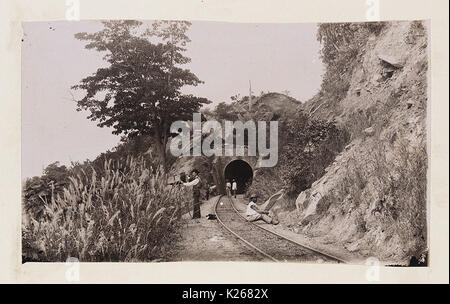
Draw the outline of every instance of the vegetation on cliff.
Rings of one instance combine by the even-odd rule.
[[[374,256],[386,263],[407,265],[412,258],[426,264],[427,240],[427,177],[426,123],[427,85],[427,37],[424,22],[397,22],[386,24],[328,24],[319,26],[319,38],[323,43],[323,59],[327,69],[321,91],[303,106],[303,110],[313,118],[333,122],[340,128],[348,132],[350,141],[329,166],[323,176],[319,178],[296,199],[296,212],[286,213],[281,217],[297,231],[316,238],[316,242],[336,245],[362,257]]]

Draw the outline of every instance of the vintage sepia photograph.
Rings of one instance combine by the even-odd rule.
[[[21,233],[22,262],[139,262],[146,263],[191,261],[272,262],[323,264],[375,264],[386,266],[429,266],[429,163],[428,132],[430,23],[424,20],[404,21],[321,23],[253,23],[164,20],[87,20],[77,21],[24,21],[21,45],[22,208]]]

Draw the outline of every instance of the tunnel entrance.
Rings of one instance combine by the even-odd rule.
[[[250,165],[246,161],[242,160],[234,160],[229,163],[225,168],[224,176],[225,174],[225,180],[229,180],[231,184],[233,179],[236,179],[237,185],[238,186],[237,190],[237,194],[243,194],[248,188],[251,185],[253,176],[253,171]]]

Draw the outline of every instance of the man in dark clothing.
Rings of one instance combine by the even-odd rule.
[[[191,179],[189,182],[183,183],[186,186],[192,186],[193,188],[193,219],[200,218],[201,218],[200,205],[200,192],[202,185],[201,179],[200,178],[198,174],[200,172],[196,169],[193,169],[191,173]]]
[[[210,187],[208,183],[207,182],[205,186],[206,188],[205,198],[208,202],[209,199],[210,193]]]

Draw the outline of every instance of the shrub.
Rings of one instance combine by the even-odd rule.
[[[320,178],[325,173],[325,169],[334,159],[348,141],[349,137],[346,132],[336,127],[334,123],[316,120],[312,120],[301,111],[297,111],[297,116],[291,119],[287,120],[283,126],[284,141],[281,145],[283,148],[280,154],[281,174],[289,195],[293,197],[310,187],[314,181]]]
[[[299,109],[287,117],[280,119],[279,132],[280,136],[278,144],[280,148],[278,165],[273,168],[260,168],[255,175],[252,183],[249,188],[249,192],[257,192],[263,201],[267,199],[282,188],[286,190],[287,195],[284,199],[286,209],[295,208],[295,199],[299,193],[311,187],[313,182],[323,176],[327,167],[332,163],[336,156],[343,148],[349,139],[349,134],[345,131],[337,127],[334,123],[317,120],[313,120],[301,110]]]
[[[24,206],[25,211],[36,218],[43,216],[43,214],[46,202],[51,201],[52,197],[58,194],[61,194],[63,190],[69,183],[69,170],[64,166],[60,166],[58,162],[54,162],[46,167],[41,177],[28,178],[25,182],[23,194]]]
[[[217,120],[222,121],[220,120],[225,120],[234,121],[238,120],[238,115],[235,110],[235,107],[231,104],[227,104],[223,102],[222,102],[218,104],[214,110],[213,114]]]
[[[119,162],[126,159],[129,156],[138,157],[146,152],[151,147],[151,138],[147,136],[139,136],[131,139],[124,138],[125,141],[119,144],[110,151],[102,153],[92,161],[88,160],[81,162],[72,162],[70,166],[59,165],[59,162],[55,162],[47,166],[44,170],[42,176],[36,176],[25,180],[23,194],[23,206],[26,213],[37,219],[43,216],[43,212],[47,203],[51,201],[53,196],[60,195],[63,193],[63,189],[69,184],[69,177],[86,176],[91,176],[93,171],[96,171],[97,177],[102,177],[105,173],[105,169],[104,165],[105,161],[109,160],[113,162]],[[147,164],[155,168],[157,167],[157,162]],[[168,162],[173,161],[169,157]]]
[[[387,238],[396,238],[401,242],[400,247],[404,249],[402,253],[405,257],[419,256],[426,251],[427,246],[426,241],[427,235],[426,226],[426,193],[427,155],[425,146],[414,148],[410,146],[406,140],[400,139],[395,145],[395,150],[390,150],[393,148],[389,142],[377,141],[366,158],[366,162],[355,162],[356,155],[350,157],[346,166],[346,171],[337,189],[336,201],[345,201],[346,197],[351,198],[358,210],[364,214],[371,223],[367,228],[375,230],[381,228]],[[372,191],[364,191],[369,184],[371,189],[377,189],[375,196]],[[388,150],[394,151],[392,155],[386,154]],[[375,197],[375,205],[371,204]],[[382,248],[378,250],[386,250]]]
[[[355,67],[364,53],[364,47],[371,34],[378,35],[385,26],[386,23],[379,22],[377,23],[326,23],[318,25],[317,38],[322,44],[321,56],[326,69],[321,87],[321,93],[332,100],[338,102],[346,96],[349,86],[350,77]]]
[[[69,257],[75,257],[84,262],[115,261],[140,261],[156,259],[164,255],[166,248],[170,245],[176,223],[181,216],[185,194],[182,190],[168,186],[163,181],[159,172],[154,173],[146,167],[146,163],[143,158],[135,159],[130,157],[123,161],[104,160],[104,176],[100,176],[93,168],[91,175],[87,175],[83,169],[80,175],[70,177],[70,182],[61,195],[56,195],[45,205],[44,216],[38,219],[30,215],[30,223],[23,228],[23,250],[33,250],[34,258],[40,261],[64,261]],[[31,253],[24,252],[25,257]]]

